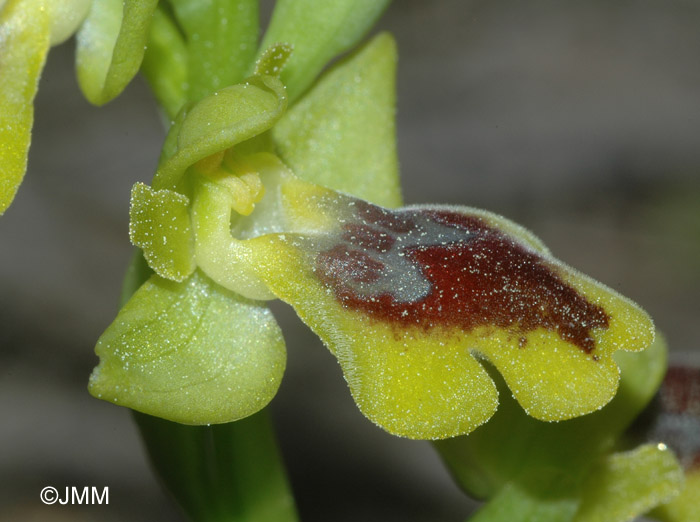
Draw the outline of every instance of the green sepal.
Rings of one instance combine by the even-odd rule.
[[[253,76],[243,83],[224,88],[203,99],[189,109],[177,125],[173,125],[166,140],[172,150],[172,133],[177,133],[177,149],[161,162],[153,181],[154,189],[172,188],[178,185],[186,169],[201,160],[263,133],[272,127],[286,109],[287,101],[284,87],[278,78],[270,76]]]
[[[260,49],[260,55],[266,49],[274,44],[283,42],[293,46],[293,53],[281,76],[283,82],[287,86],[290,100],[294,100],[303,93],[329,61],[334,57],[352,48],[366,33],[387,6],[390,0],[339,0],[320,2],[313,0],[277,0],[270,24],[264,36]]]
[[[144,256],[153,270],[162,277],[180,282],[190,276],[195,269],[194,242],[189,211],[190,201],[186,196],[170,190],[155,191],[143,183],[136,183],[132,189],[131,194],[130,219],[129,235],[132,243],[143,250]]]
[[[286,113],[272,130],[279,155],[300,178],[385,206],[395,207],[401,204],[396,145],[395,106],[396,47],[392,37],[385,33],[377,36],[358,51],[323,75],[317,84]]]
[[[676,458],[664,445],[648,444],[631,451],[612,454],[601,460],[591,471],[583,486],[580,507],[572,522],[626,522],[677,496],[683,487],[683,472]]]
[[[570,483],[565,476],[559,476],[560,482],[555,482],[552,477],[548,477],[548,482],[539,482],[539,491],[533,491],[522,484],[508,483],[497,493],[493,499],[476,513],[468,522],[571,522],[579,506],[579,500],[574,496],[562,494],[564,487]],[[532,481],[542,481],[541,477],[532,476]],[[540,492],[550,490],[547,495]]]
[[[154,275],[133,295],[97,342],[96,351],[101,360],[90,377],[89,390],[93,396],[152,415],[183,424],[209,424],[229,422],[251,415],[264,407],[276,393],[284,370],[286,358],[282,334],[269,309],[259,302],[248,300],[216,285],[201,273],[196,272],[185,281],[179,284]]]
[[[50,39],[50,21],[48,13],[39,2],[24,2],[20,0],[8,0],[0,9],[0,185],[0,216],[4,213],[13,200],[26,171],[28,150],[30,145],[34,111],[33,103],[37,90],[39,79],[49,47]]]
[[[239,82],[244,78],[255,57],[258,38],[258,0],[170,0],[178,24],[184,33],[188,57],[187,99],[194,103],[220,89]]]
[[[101,105],[115,98],[126,86],[139,70],[148,38],[149,25],[158,0],[97,0],[92,2],[90,11],[77,35],[76,63],[78,82],[86,98],[95,105]]]
[[[696,467],[693,469],[686,470],[684,484],[679,496],[672,499],[668,502],[659,506],[650,513],[651,518],[666,522],[697,522],[700,518],[700,470]]]
[[[536,487],[538,483],[527,478],[532,473],[555,476],[565,474],[575,483],[584,481],[591,466],[599,456],[612,451],[621,434],[653,397],[665,374],[667,349],[664,339],[659,334],[649,348],[640,352],[616,352],[614,357],[621,370],[621,379],[617,394],[610,403],[600,410],[585,416],[558,423],[550,423],[539,421],[527,415],[512,397],[499,376],[491,372],[499,387],[500,402],[498,410],[489,422],[469,435],[436,442],[435,446],[462,487],[477,498],[491,498],[508,483],[515,482],[527,488]],[[543,479],[539,483],[549,482]]]
[[[149,31],[147,47],[141,69],[152,90],[159,104],[170,118],[174,118],[187,101],[188,63],[188,53],[185,41],[175,22],[170,17],[161,3],[154,13]]]
[[[166,486],[192,520],[203,522],[237,521],[242,522],[294,522],[298,519],[274,436],[268,413],[264,410],[238,422],[208,426],[188,426],[137,413],[135,419],[145,442],[152,463]]]

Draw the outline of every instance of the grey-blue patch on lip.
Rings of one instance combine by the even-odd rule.
[[[415,210],[406,211],[387,212],[395,226],[396,221],[402,222],[405,231],[397,232],[392,224],[384,223],[380,220],[373,220],[365,214],[355,211],[344,220],[343,228],[346,232],[339,242],[351,250],[359,251],[384,267],[379,273],[379,277],[369,282],[348,278],[344,283],[360,296],[369,297],[390,294],[397,303],[410,303],[419,301],[429,295],[433,288],[418,265],[406,253],[437,245],[444,246],[449,244],[471,241],[473,234],[465,230],[442,224]],[[376,248],[382,238],[391,239],[384,242],[385,248]],[[352,234],[358,225],[365,234]]]

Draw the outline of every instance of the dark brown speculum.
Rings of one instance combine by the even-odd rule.
[[[404,327],[414,325],[427,329],[438,326],[459,328],[466,331],[483,326],[492,326],[509,330],[520,339],[520,345],[526,347],[523,335],[537,327],[556,332],[562,338],[589,354],[596,347],[592,329],[608,327],[609,319],[602,307],[590,302],[560,277],[550,263],[535,251],[490,225],[480,217],[445,209],[411,209],[392,211],[354,200],[350,216],[343,220],[338,243],[319,252],[314,268],[322,282],[330,287],[344,306],[363,312],[373,318]]]

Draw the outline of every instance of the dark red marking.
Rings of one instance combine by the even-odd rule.
[[[352,224],[345,226],[342,238],[349,243],[355,246],[377,251],[378,252],[385,252],[391,249],[395,241],[393,237],[388,234],[368,225]]]
[[[668,369],[660,390],[661,408],[667,417],[673,417],[677,422],[670,422],[670,426],[662,440],[672,447],[686,469],[700,469],[700,432],[696,431],[700,418],[700,368],[673,366]],[[687,422],[679,422],[683,417],[696,419],[694,425]]]
[[[677,366],[671,366],[668,370],[655,401],[651,404],[633,427],[634,431],[641,432],[645,439],[651,442],[657,442],[662,441],[672,449],[686,470],[700,470],[700,368]]]
[[[336,296],[345,306],[362,311],[377,319],[402,326],[417,325],[427,328],[435,326],[459,327],[466,330],[489,325],[511,329],[517,336],[540,327],[557,332],[560,337],[589,353],[596,347],[591,329],[608,327],[609,319],[602,307],[591,303],[565,282],[535,253],[517,243],[479,218],[448,211],[419,210],[392,212],[363,203],[358,213],[363,219],[397,231],[415,229],[415,216],[421,213],[434,222],[468,231],[464,240],[445,245],[431,244],[403,249],[404,255],[418,266],[432,287],[429,294],[415,302],[399,302],[389,293],[362,295],[346,282],[350,279],[361,281],[354,274],[359,273],[367,280],[378,281],[383,269],[370,263],[371,258],[352,254],[354,260],[350,263],[346,247],[338,247],[322,253],[317,260],[317,271],[322,281],[333,289]],[[439,238],[427,238],[427,241],[439,242]]]
[[[700,417],[700,369],[676,366],[668,369],[661,388],[661,396],[662,406],[665,411],[681,414],[689,414]]]

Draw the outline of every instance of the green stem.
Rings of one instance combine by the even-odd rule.
[[[294,522],[298,520],[292,497],[274,438],[268,413],[264,410],[254,415],[233,423],[208,426],[187,426],[135,412],[134,416],[154,467],[167,488],[192,520],[199,522]]]

